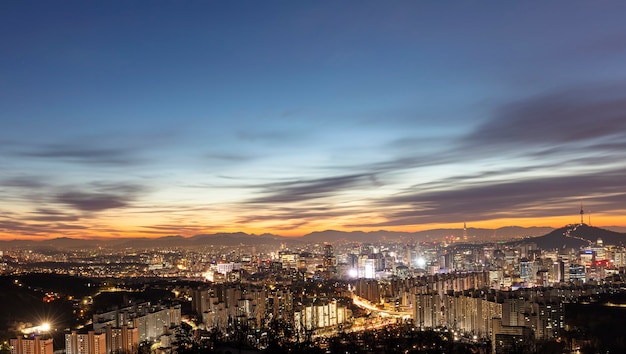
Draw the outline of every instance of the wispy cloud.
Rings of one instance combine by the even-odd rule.
[[[21,177],[14,177],[2,180],[0,180],[0,186],[9,187],[23,188],[32,189],[37,189],[45,187],[48,184],[43,181],[44,179],[40,177],[28,176],[23,176]]]
[[[80,220],[80,216],[62,211],[45,208],[39,208],[30,214],[33,216],[28,217],[29,220],[41,222],[72,222]]]
[[[61,139],[53,134],[49,140],[35,141],[22,140],[18,141],[8,140],[0,141],[0,145],[3,145],[6,153],[17,157],[33,159],[39,159],[51,161],[109,167],[119,166],[126,167],[133,165],[143,165],[153,161],[147,152],[171,144],[179,134],[178,129],[170,129],[166,132],[144,132],[140,134],[118,133],[104,133],[72,136]]]
[[[225,153],[210,153],[205,155],[206,159],[213,162],[230,162],[234,163],[245,162],[253,160],[258,156],[252,154],[234,153]]]
[[[611,85],[590,85],[590,87],[576,87],[548,93],[505,105],[499,109],[493,117],[485,122],[465,138],[463,146],[476,147],[493,145],[518,147],[533,144],[553,146],[563,144],[576,144],[606,138],[626,138],[626,83]]]
[[[123,166],[141,163],[143,160],[136,157],[133,151],[127,148],[104,147],[90,146],[90,144],[48,144],[46,145],[31,146],[23,149],[17,153],[17,156],[35,158],[46,158],[79,163],[107,165],[119,165]]]
[[[318,204],[307,203],[297,206],[273,206],[269,205],[265,207],[260,212],[258,208],[250,208],[246,209],[247,215],[239,217],[238,222],[243,225],[251,223],[270,221],[278,221],[282,222],[298,220],[304,224],[312,221],[323,220],[327,220],[343,216],[352,213],[359,213],[363,211],[359,208],[353,207],[343,207],[338,205]]]
[[[332,196],[342,191],[361,185],[367,184],[375,186],[379,182],[374,179],[371,174],[356,174],[354,175],[347,175],[305,180],[299,180],[271,183],[258,186],[260,196],[247,201],[247,203],[264,204],[272,204],[298,202],[328,197]]]
[[[94,191],[85,192],[71,187],[66,191],[56,194],[53,198],[53,202],[69,206],[79,211],[90,212],[102,211],[110,209],[117,209],[129,206],[137,197],[140,192],[144,191],[144,188],[136,185],[120,184],[118,185],[108,184],[99,188]]]
[[[73,234],[74,231],[88,229],[88,226],[74,224],[37,222],[17,220],[4,218],[5,219],[0,219],[0,232],[11,235],[18,236],[31,236],[35,237],[56,235]]]
[[[380,199],[376,204],[387,221],[369,226],[389,226],[485,220],[501,218],[521,218],[572,215],[576,213],[577,203],[585,197],[598,210],[616,210],[625,209],[626,193],[623,188],[626,177],[626,170],[620,169],[599,174],[577,175],[558,177],[531,178],[505,182],[481,183],[475,186],[467,185],[460,188],[451,187],[445,190],[427,190],[409,191],[387,198]]]
[[[401,151],[400,147],[408,147],[406,151],[389,160],[361,166],[359,171],[385,176],[395,172],[413,170],[416,176],[424,169],[436,167],[440,175],[432,175],[424,181],[390,192],[387,196],[371,200],[371,205],[386,221],[373,224],[353,224],[348,227],[378,227],[484,220],[503,218],[536,218],[574,214],[576,202],[583,198],[588,198],[596,210],[625,210],[626,194],[623,189],[626,178],[626,164],[620,159],[626,149],[626,83],[584,85],[549,92],[512,103],[504,104],[474,130],[452,141],[448,148],[432,153],[422,150],[419,138],[412,139],[404,138],[389,146],[394,151]],[[472,164],[475,172],[468,174],[459,173],[458,168]],[[477,169],[478,161],[484,161],[483,166]]]

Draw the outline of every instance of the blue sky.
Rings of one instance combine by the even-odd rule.
[[[580,1],[528,2],[406,2],[344,1],[172,2],[160,1],[54,2],[8,1],[0,4],[0,121],[0,232],[4,237],[99,236],[182,234],[237,230],[295,235],[322,229],[365,230],[388,229],[409,231],[468,223],[475,226],[530,225],[560,226],[574,220],[581,199],[599,224],[623,225],[626,133],[626,5],[617,2],[596,4]]]

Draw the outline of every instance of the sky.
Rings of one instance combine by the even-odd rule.
[[[238,231],[296,236],[325,229],[416,231],[444,227],[546,226],[558,227],[580,221],[580,203],[586,211],[585,221],[597,226],[626,226],[626,2],[551,1],[393,1],[66,1],[0,1],[0,239],[68,237],[150,237]]]

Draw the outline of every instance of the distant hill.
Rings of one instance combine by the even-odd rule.
[[[622,233],[626,233],[626,227],[620,226],[607,226],[602,228],[604,228],[604,229],[616,232]]]
[[[82,249],[96,247],[129,248],[156,248],[195,247],[209,245],[219,246],[256,245],[280,245],[280,243],[301,243],[300,238],[286,237],[267,234],[259,235],[240,233],[229,233],[201,234],[190,237],[184,237],[179,235],[167,236],[156,238],[115,238],[107,239],[103,238],[95,239],[78,239],[65,237],[46,240],[22,240],[0,241],[0,247],[28,247],[39,250],[54,249]]]
[[[545,249],[568,248],[578,248],[589,245],[596,242],[598,238],[601,238],[605,244],[618,245],[622,245],[626,244],[626,233],[622,233],[600,228],[594,227],[584,224],[576,224],[566,226],[555,230],[543,236],[525,239],[524,242],[533,242],[540,248]]]
[[[350,232],[331,230],[310,233],[301,237],[287,237],[270,234],[255,235],[241,232],[230,233],[201,234],[190,237],[175,235],[156,238],[120,238],[78,239],[65,237],[39,241],[27,240],[0,241],[0,247],[30,247],[34,249],[74,249],[96,247],[149,248],[195,247],[209,245],[222,246],[253,245],[279,245],[283,243],[291,244],[336,242],[340,241],[366,243],[376,243],[382,241],[418,242],[427,241],[442,241],[444,237],[463,237],[463,228],[457,229],[437,229],[415,232],[396,232],[383,230],[370,232],[356,231]],[[495,229],[468,228],[467,233],[471,242],[485,241],[538,236],[550,232],[553,228],[541,227],[524,228],[512,226]]]
[[[334,242],[343,240],[349,242],[360,242],[373,243],[385,240],[390,240],[401,241],[412,240],[417,242],[428,241],[442,241],[444,237],[452,236],[461,238],[463,235],[463,228],[456,229],[436,229],[414,232],[402,232],[384,231],[384,230],[368,232],[359,231],[347,232],[332,230],[311,233],[302,237],[303,241],[311,243]],[[526,228],[515,226],[509,226],[496,229],[468,228],[467,233],[470,241],[486,241],[500,239],[507,239],[538,236],[551,232],[554,228],[544,227],[534,227]]]

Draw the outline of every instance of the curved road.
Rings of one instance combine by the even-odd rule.
[[[576,225],[571,225],[563,234],[563,236],[574,239],[582,241],[587,242],[589,246],[593,245],[593,242],[591,241],[580,237],[574,236],[571,235],[571,232],[576,231],[578,227],[582,225],[583,224],[574,224]]]
[[[412,313],[410,312],[394,311],[381,309],[377,307],[369,301],[354,294],[352,296],[353,303],[357,306],[371,311],[381,315],[382,316],[386,316],[400,318],[408,318],[412,317]]]

